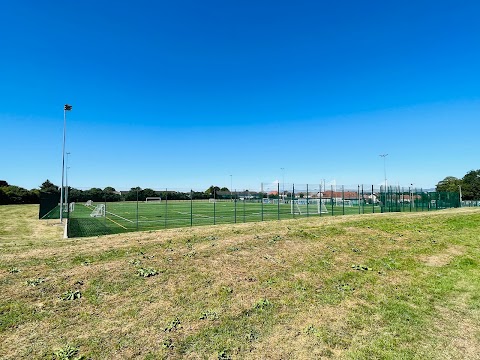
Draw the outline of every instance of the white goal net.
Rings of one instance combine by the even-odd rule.
[[[85,204],[85,206],[92,206],[93,205],[93,201],[92,200],[88,200]]]
[[[92,217],[104,217],[105,215],[105,205],[103,204],[98,204],[94,209],[90,215]]]
[[[346,200],[348,199],[340,200],[342,199],[338,199],[335,201],[335,205],[338,206],[352,207],[353,205],[353,204],[352,200]]]
[[[328,213],[327,209],[324,202],[319,199],[296,199],[291,202],[291,213],[300,215],[315,214]]]
[[[75,202],[71,202],[69,205],[69,211],[72,212],[74,211],[75,207]]]
[[[145,202],[146,203],[160,203],[161,201],[161,197],[146,197]]]

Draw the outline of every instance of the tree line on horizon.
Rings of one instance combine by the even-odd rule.
[[[91,200],[95,202],[130,201],[145,201],[146,197],[161,197],[162,199],[177,200],[204,199],[210,199],[214,194],[220,197],[230,192],[228,188],[215,186],[212,185],[204,191],[181,192],[177,191],[158,191],[148,188],[143,189],[139,187],[134,187],[127,191],[118,192],[115,188],[109,186],[103,189],[95,188],[84,190],[69,187],[68,194],[69,202],[84,202]],[[60,198],[60,186],[57,186],[47,179],[39,188],[29,190],[18,186],[8,184],[6,180],[0,180],[0,205],[15,204],[39,204],[42,193],[51,194],[57,194]],[[436,184],[436,192],[457,192],[461,191],[463,200],[480,200],[480,169],[467,172],[463,178],[457,178],[453,176],[447,176]]]
[[[143,189],[139,187],[134,187],[127,191],[118,192],[115,188],[109,186],[103,189],[97,188],[93,188],[86,190],[82,190],[71,187],[68,188],[68,202],[85,202],[89,200],[96,202],[137,201],[135,200],[144,201],[148,197],[160,197],[164,199],[174,200],[207,199],[211,198],[213,194],[228,193],[229,189],[225,187],[221,188],[213,185],[204,191],[181,192],[177,191],[158,191],[148,188]],[[60,191],[61,187],[54,184],[48,179],[37,189],[28,190],[18,186],[8,184],[6,180],[0,180],[0,205],[17,204],[39,204],[42,194],[56,194],[60,199]]]
[[[461,192],[462,200],[480,200],[480,169],[478,170],[472,170],[466,173],[461,179],[453,176],[448,176],[443,179],[437,183],[436,188],[437,192]]]

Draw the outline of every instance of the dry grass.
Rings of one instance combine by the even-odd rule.
[[[456,354],[468,358],[479,353],[480,309],[476,304],[480,287],[478,280],[478,224],[480,210],[464,209],[427,213],[366,215],[331,218],[327,217],[126,234],[90,238],[62,239],[62,228],[35,218],[36,206],[0,207],[0,283],[3,289],[0,304],[0,353],[3,358],[49,358],[55,348],[73,343],[86,358],[136,359],[177,358],[200,359],[206,358],[297,359],[324,358],[455,358]],[[83,294],[80,299],[65,302],[59,298],[68,290],[78,290]],[[146,278],[135,275],[140,267],[157,269],[158,275]],[[37,278],[46,280],[37,286],[26,286],[25,281]]]

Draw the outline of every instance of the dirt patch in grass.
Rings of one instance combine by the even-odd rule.
[[[427,256],[420,256],[420,260],[428,266],[435,267],[441,267],[446,265],[450,263],[455,256],[462,255],[465,251],[463,247],[454,245],[450,246],[441,253]]]

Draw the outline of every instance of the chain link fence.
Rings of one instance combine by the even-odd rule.
[[[199,191],[180,189],[149,189],[133,188],[123,191],[117,191],[112,188],[79,190],[70,188],[68,202],[64,207],[65,216],[68,220],[68,237],[79,237],[103,235],[135,231],[142,231],[208,225],[243,223],[297,218],[392,212],[409,212],[430,211],[461,206],[459,194],[446,192],[430,192],[410,187],[376,187],[372,185],[334,186],[322,186],[322,184],[298,184],[262,183],[259,190],[231,191],[225,188],[212,187],[205,191]],[[58,217],[58,199],[54,202],[49,198],[49,207],[43,207],[43,212],[49,209],[45,218]]]

